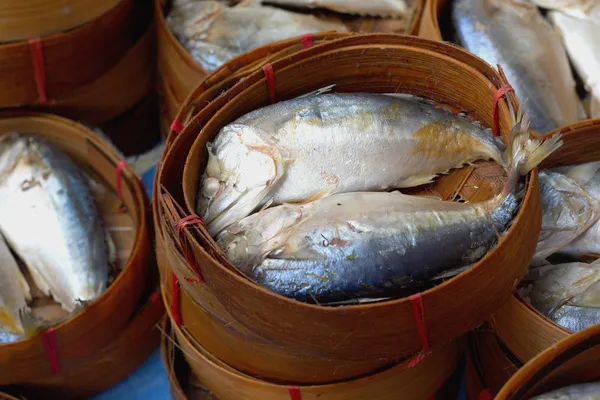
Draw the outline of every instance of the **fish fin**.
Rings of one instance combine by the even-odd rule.
[[[331,84],[333,85],[326,86],[322,88],[316,90],[299,96],[296,98],[302,98],[316,96],[326,93],[331,92],[336,85],[337,84]]]
[[[49,286],[36,267],[31,265],[27,265],[27,268],[31,275],[31,277],[35,284],[38,289],[47,296],[50,296],[51,292],[50,286]]]
[[[310,203],[330,195],[334,192],[338,185],[336,184],[330,184],[321,190],[313,194],[313,195],[297,204],[305,204]]]
[[[273,203],[274,199],[272,198],[271,198],[256,212],[260,212],[270,207]]]
[[[396,185],[395,186],[402,188],[414,187],[423,185],[428,184],[434,182],[434,180],[439,174],[432,174],[434,175],[418,176],[413,176],[404,180]],[[439,175],[447,174],[451,170],[446,170],[448,171],[441,172]],[[458,166],[459,168],[462,164]]]
[[[108,249],[108,260],[110,264],[115,264],[117,260],[117,247],[108,230],[105,230],[105,237]]]

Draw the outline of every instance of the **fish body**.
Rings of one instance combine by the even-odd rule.
[[[369,1],[355,0],[263,0],[263,3],[300,8],[322,8],[341,13],[362,15],[367,16],[392,17],[403,17],[410,13],[416,3],[411,0],[373,0]]]
[[[503,192],[491,200],[477,204],[457,203],[395,193],[359,192],[338,194],[300,205],[286,204],[261,211],[231,225],[219,235],[217,242],[231,263],[256,282],[280,294],[302,301],[313,299],[319,302],[341,301],[347,299],[391,296],[401,288],[413,288],[449,270],[469,265],[479,260],[496,244],[499,237],[507,228],[519,205],[521,193],[518,189],[517,177],[534,167],[525,158],[538,162],[561,143],[556,138],[540,146],[539,142],[527,140],[527,144],[516,145],[519,154],[513,158],[507,184]]]
[[[547,132],[564,125],[575,122],[582,117],[583,109],[575,90],[575,84],[565,50],[560,37],[532,3],[527,0],[456,0],[453,5],[453,20],[460,43],[471,52],[477,55],[493,66],[500,65],[513,88],[520,103],[530,115],[532,129],[541,132]]]
[[[208,224],[210,233],[214,235],[230,224],[248,215],[257,208],[291,202],[301,203],[331,194],[358,191],[380,191],[389,189],[416,186],[430,182],[436,175],[479,159],[492,159],[504,165],[503,145],[486,131],[462,118],[417,99],[400,96],[371,94],[320,94],[278,103],[252,112],[223,128],[209,148],[209,159],[199,192],[198,212]]]
[[[595,324],[600,323],[600,265],[596,262],[591,264],[581,263],[572,263],[553,265],[547,265],[531,269],[525,280],[532,283],[531,291],[527,295],[530,302],[536,309],[558,324],[572,331],[578,331]]]
[[[0,230],[0,332],[4,332],[7,337],[14,335],[20,336],[25,335],[25,329],[23,325],[22,317],[29,311],[26,301],[31,300],[30,288],[28,284],[2,235]],[[0,344],[3,340],[0,336]]]
[[[584,18],[578,18],[554,11],[547,14],[555,27],[557,27],[561,34],[569,56],[577,72],[585,84],[586,88],[591,94],[590,113],[591,118],[600,118],[600,55],[597,50],[597,45],[600,41],[600,4],[596,3],[594,7],[590,9],[589,14]]]
[[[600,382],[592,382],[590,383],[585,383],[568,386],[530,398],[532,400],[600,400]]]
[[[14,134],[3,137],[0,143],[0,229],[13,250],[24,263],[31,274],[36,285],[45,295],[50,295],[68,311],[74,311],[78,305],[94,300],[107,286],[109,262],[108,246],[102,220],[85,176],[70,158],[53,145],[39,138]]]
[[[578,18],[584,18],[589,15],[593,7],[597,4],[597,0],[532,0],[536,5],[545,9],[556,10],[568,15]]]
[[[305,34],[326,31],[333,31],[344,32],[348,30],[344,24],[340,22],[322,20],[314,16],[295,13],[273,7],[259,6],[251,6],[227,7],[219,2],[211,1],[200,1],[198,2],[175,2],[173,9],[167,18],[167,22],[175,35],[186,49],[206,71],[212,72],[224,63],[245,52],[272,42],[299,36]]]

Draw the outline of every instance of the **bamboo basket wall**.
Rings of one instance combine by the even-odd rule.
[[[90,84],[108,72],[140,38],[147,28],[147,23],[151,18],[149,13],[151,9],[144,0],[122,0],[106,13],[82,26],[65,32],[43,37],[39,40],[43,57],[43,69],[45,77],[45,92],[49,101],[57,101],[67,96],[77,89]],[[32,56],[33,48],[27,40],[0,45],[0,107],[11,107],[44,103],[39,91]]]
[[[422,16],[420,20],[419,32],[419,36],[433,40],[443,40],[442,34],[439,25],[439,14],[448,1],[449,0],[426,0]]]
[[[109,189],[101,206],[106,224],[128,224],[134,228],[129,232],[116,233],[112,236],[121,251],[117,254],[124,267],[122,271],[108,288],[96,301],[74,317],[56,327],[54,334],[61,370],[68,371],[81,367],[118,336],[128,324],[144,291],[149,266],[153,264],[148,225],[148,202],[141,182],[130,167],[125,167],[122,172],[122,183],[123,202],[127,209],[125,213],[118,211],[120,203],[115,196],[116,178],[115,167],[119,159],[112,149],[85,127],[72,121],[54,115],[22,111],[0,113],[0,134],[15,132],[36,134],[55,144],[68,154],[85,170],[91,173]],[[53,371],[46,357],[44,346],[40,335],[13,343],[0,345],[0,385],[21,384],[52,377]]]
[[[4,0],[0,12],[0,42],[9,42],[44,36],[69,30],[97,18],[114,7],[120,0],[30,0],[25,4],[19,0]]]
[[[516,357],[523,362],[528,361],[544,350],[569,336],[571,332],[555,323],[539,312],[532,306],[519,294],[515,293],[492,317],[491,322],[499,337]],[[557,132],[561,132],[564,144],[559,150],[544,161],[542,167],[547,168],[580,164],[600,160],[600,119],[583,121],[560,128],[547,134],[548,137]]]
[[[456,368],[460,357],[458,342],[450,343],[431,354],[416,366],[409,368],[408,361],[359,379],[324,385],[298,386],[303,399],[334,400],[332,399],[359,400],[371,397],[383,400],[396,400],[400,391],[404,399],[424,399],[434,394],[452,374]],[[186,332],[175,325],[170,325],[186,360],[197,377],[220,400],[288,400],[290,396],[290,386],[268,382],[246,375],[224,363],[207,351]],[[167,306],[167,313],[171,319],[169,297],[163,286],[163,300]],[[171,343],[171,339],[166,338],[167,343]],[[167,335],[172,336],[167,329]]]
[[[497,395],[496,400],[527,400],[533,396],[566,386],[579,383],[600,381],[600,323],[574,334],[547,349],[531,360],[523,367],[508,381]]]
[[[5,400],[20,400],[16,398],[5,393],[1,393],[0,391],[0,399]]]
[[[154,0],[155,8],[154,12],[157,29],[159,70],[161,75],[160,82],[162,86],[165,118],[162,129],[166,129],[173,120],[175,116],[174,112],[179,109],[184,100],[209,73],[203,69],[183,47],[170,30],[167,24],[165,16],[171,8],[171,0]],[[394,24],[387,24],[377,19],[367,17],[364,21],[355,23],[352,29],[371,32],[389,32],[394,29]],[[416,35],[420,26],[421,16],[425,7],[425,0],[416,0],[416,9],[406,33]],[[166,133],[167,129],[162,131]]]
[[[493,95],[504,82],[490,66],[456,47],[407,36],[381,35],[359,35],[329,42],[273,62],[278,99],[286,99],[334,83],[337,91],[400,91],[425,96],[461,110],[469,110],[469,114],[489,126],[491,121]],[[229,265],[220,263],[199,244],[195,236],[186,233],[185,239],[215,296],[231,315],[249,330],[266,339],[290,348],[305,349],[325,357],[344,359],[378,359],[383,356],[395,361],[420,350],[421,346],[409,300],[402,299],[374,304],[333,308],[316,306],[284,298],[262,288],[242,277]],[[422,293],[428,319],[429,343],[435,348],[480,324],[487,316],[499,308],[513,290],[515,283],[524,275],[539,231],[540,221],[539,194],[535,172],[529,176],[527,192],[514,224],[496,247],[470,270],[443,284]],[[198,178],[205,161],[203,151],[189,151],[186,142],[197,136],[194,148],[199,149],[216,134],[219,128],[239,115],[268,103],[268,94],[262,73],[253,73],[198,113],[173,142],[164,159],[159,177],[161,188],[159,212],[166,246],[181,251],[173,232],[179,220],[192,211]],[[433,189],[448,200],[458,191],[467,199],[485,199],[492,195],[502,182],[486,178],[480,168],[465,168],[441,179]],[[202,296],[196,294],[194,285],[185,281],[192,269],[185,263],[171,264],[183,286],[197,303],[202,304]],[[186,211],[177,210],[177,201],[181,202],[181,160],[189,153],[183,185]],[[508,132],[511,122],[505,105],[500,108],[501,132]],[[468,187],[458,185],[470,175],[478,181]],[[468,299],[461,295],[467,291],[471,294]],[[335,77],[329,76],[325,71],[334,71]],[[470,65],[479,66],[483,74]],[[445,54],[458,54],[453,59]],[[267,319],[276,323],[263,324]],[[203,245],[211,247],[211,242],[207,241]],[[294,321],[305,321],[300,326]],[[397,317],[390,321],[389,314]],[[459,59],[470,60],[468,64]]]

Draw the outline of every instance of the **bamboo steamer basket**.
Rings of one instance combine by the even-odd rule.
[[[5,0],[0,11],[0,42],[8,42],[28,39],[34,37],[39,37],[69,30],[92,20],[100,16],[116,6],[119,0],[29,0],[25,7],[21,0]]]
[[[144,291],[148,268],[153,263],[149,235],[150,228],[147,223],[148,203],[141,181],[128,165],[122,169],[122,184],[123,204],[128,208],[126,212],[119,212],[120,202],[114,193],[116,186],[115,166],[120,159],[111,147],[99,139],[87,128],[72,121],[53,115],[23,111],[0,113],[0,134],[15,132],[36,134],[55,144],[72,157],[74,161],[95,176],[97,180],[103,182],[108,189],[101,207],[106,225],[131,226],[132,230],[110,234],[118,247],[118,260],[124,267],[115,280],[97,300],[75,316],[54,328],[54,335],[61,371],[66,371],[81,367],[118,336],[128,324]],[[54,375],[40,335],[16,342],[0,345],[0,385],[22,384],[49,377]]]
[[[314,47],[273,63],[278,99],[286,99],[334,83],[337,91],[400,91],[429,97],[441,103],[449,103],[458,109],[466,110],[487,125],[491,124],[492,97],[503,82],[490,66],[475,58],[470,62],[483,68],[486,76],[468,64],[447,56],[442,52],[460,54],[463,58],[474,57],[456,47],[407,36],[381,35],[359,35]],[[320,307],[287,299],[256,285],[242,276],[224,262],[216,260],[217,252],[209,254],[187,230],[184,237],[196,264],[202,266],[202,273],[217,298],[230,314],[249,330],[266,339],[290,348],[305,349],[325,357],[352,360],[387,358],[397,360],[419,351],[422,346],[414,320],[411,304],[408,298],[367,305],[339,307]],[[434,348],[457,337],[478,325],[490,314],[497,310],[514,289],[514,285],[525,273],[540,226],[540,210],[536,171],[530,175],[522,205],[513,225],[494,249],[468,271],[422,294],[427,316],[429,343]],[[247,111],[268,104],[268,95],[262,72],[251,75],[221,96],[225,105],[215,114],[219,100],[210,104],[190,122],[169,148],[161,167],[161,215],[163,239],[180,252],[174,230],[180,219],[192,211],[199,174],[205,162],[202,150],[190,151],[182,186],[185,191],[185,213],[178,214],[173,185],[179,186],[181,166],[173,158],[181,144],[200,133],[194,145],[197,150],[215,135],[220,127]],[[466,199],[486,199],[501,186],[502,179],[483,177],[488,169],[470,167],[439,179],[436,190],[443,198],[450,199],[459,191]],[[195,301],[202,305],[202,297],[195,295],[193,284],[188,284],[184,278],[192,270],[187,263],[171,264],[183,286]],[[509,132],[510,122],[506,106],[501,104],[501,133]],[[464,183],[470,175],[475,177],[477,184],[466,187],[457,183]],[[402,59],[401,68],[394,69],[395,58]],[[327,70],[336,70],[335,78],[327,77]],[[169,189],[164,190],[168,179],[172,179]],[[194,228],[194,232],[206,236],[202,230]],[[441,53],[426,48],[443,48]],[[206,239],[202,239],[209,248],[212,243]],[[468,299],[461,294],[471,292]],[[468,89],[460,85],[468,82]],[[355,68],[358,61],[362,68]]]
[[[558,325],[539,312],[524,299],[519,293],[515,293],[494,315],[491,320],[492,325],[501,340],[520,361],[525,362],[529,361],[542,351],[569,336],[572,332]],[[587,163],[600,160],[600,119],[580,121],[580,122],[560,128],[547,134],[547,137],[560,131],[564,143],[559,150],[544,161],[542,167],[547,168]],[[597,259],[597,254],[592,257]]]
[[[168,27],[165,17],[169,10],[171,5],[169,0],[154,0],[155,8],[154,14],[157,28],[158,50],[158,59],[159,69],[162,75],[162,84],[172,95],[174,100],[181,104],[192,91],[208,74],[181,45]],[[414,16],[406,33],[416,35],[420,24],[421,16],[425,7],[425,0],[417,0]],[[353,28],[372,32],[381,30],[388,31],[390,27],[376,19],[368,18],[363,23],[359,23]],[[168,109],[178,109],[173,104],[169,104]],[[169,122],[173,119],[171,114]]]
[[[103,75],[118,62],[143,34],[147,25],[136,22],[147,7],[143,0],[124,0],[98,18],[75,29],[41,38],[40,44],[43,55],[43,74],[45,78],[45,92],[49,101],[58,100],[68,95],[78,88],[92,83]],[[9,107],[45,103],[38,89],[32,55],[34,47],[27,40],[0,45],[0,59],[3,63],[0,67],[0,107]]]
[[[36,108],[42,111],[58,114],[72,119],[83,120],[92,124],[99,124],[114,120],[143,100],[149,91],[153,88],[155,72],[154,66],[155,48],[155,33],[153,25],[148,24],[151,20],[150,15],[145,11],[137,17],[140,23],[145,23],[145,33],[113,66],[95,80],[74,89],[51,103],[38,105]]]
[[[439,26],[439,14],[448,1],[449,0],[426,0],[423,12],[420,21],[419,32],[419,36],[433,40],[444,40]]]
[[[298,386],[303,399],[312,399],[327,400],[332,399],[357,400],[371,397],[383,400],[397,400],[398,390],[402,390],[403,399],[424,399],[434,394],[444,383],[456,368],[460,355],[460,348],[456,341],[439,349],[412,368],[408,368],[408,361],[359,379],[324,385]],[[290,386],[265,381],[246,375],[224,363],[204,349],[202,345],[194,340],[187,332],[172,324],[171,327],[189,365],[200,381],[220,400],[286,400],[290,398]],[[167,313],[171,319],[169,296],[163,286],[163,300],[167,306]]]
[[[506,383],[498,394],[495,400],[526,400],[534,396],[569,385],[600,380],[600,323],[570,336],[548,348],[531,360],[515,373],[513,377]]]
[[[1,393],[0,391],[0,399],[5,400],[20,400],[16,398],[5,393]]]

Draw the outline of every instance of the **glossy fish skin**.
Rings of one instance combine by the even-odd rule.
[[[437,108],[418,99],[401,96],[369,94],[321,94],[281,102],[252,112],[223,128],[209,148],[209,159],[199,192],[198,212],[208,224],[210,233],[214,236],[225,227],[267,204],[276,205],[288,202],[303,202],[330,194],[357,191],[374,191],[415,186],[430,182],[436,175],[479,159],[492,159],[504,165],[503,152],[504,146],[487,131],[444,109]]]
[[[562,35],[564,44],[571,60],[578,74],[586,85],[586,89],[591,93],[591,118],[600,118],[600,54],[598,54],[598,44],[600,41],[600,3],[591,8],[590,6],[589,14],[584,18],[577,18],[553,11],[548,14],[549,19]]]
[[[560,37],[543,17],[537,7],[527,0],[455,0],[453,8],[453,20],[460,43],[471,52],[477,55],[493,66],[500,64],[513,88],[521,105],[530,116],[532,129],[544,133],[573,122],[582,117],[582,107],[575,90],[575,84],[565,50]]]
[[[600,202],[575,180],[557,171],[544,170],[539,173],[540,190],[542,206],[542,229],[534,257],[534,263],[538,264],[543,263],[548,256],[558,252],[562,252],[565,247],[582,235],[585,231],[596,223],[600,217]]]
[[[529,400],[600,400],[600,382],[592,382],[590,383],[585,383],[567,386],[544,394],[533,397]]]
[[[186,49],[206,71],[212,72],[224,63],[247,51],[275,41],[296,37],[304,34],[325,31],[333,31],[344,32],[348,30],[345,25],[340,22],[322,20],[314,16],[295,13],[276,8],[257,5],[229,7],[214,1],[182,2],[175,2],[173,9],[167,18],[167,22],[175,35]]]
[[[502,193],[489,201],[473,204],[449,202],[397,193],[375,192],[358,192],[338,194],[301,205],[285,204],[258,212],[230,226],[219,235],[217,242],[231,263],[256,282],[279,294],[302,301],[313,300],[320,302],[338,301],[355,298],[383,297],[397,293],[398,289],[413,287],[451,269],[467,266],[479,260],[497,243],[498,236],[506,230],[519,205],[521,193],[517,188],[518,176],[524,174],[561,144],[557,137],[541,145],[537,142],[517,143],[507,183]]]
[[[0,230],[0,336],[2,331],[7,337],[14,336],[22,336],[26,334],[22,319],[25,313],[30,312],[26,302],[31,299],[30,290],[29,286],[10,250]],[[4,340],[0,337],[0,344]]]
[[[28,268],[37,287],[46,294],[50,295],[68,311],[74,311],[78,305],[94,300],[107,286],[109,262],[108,246],[103,223],[85,176],[70,158],[53,145],[35,136],[6,135],[0,142],[0,228],[11,247]]]
[[[571,263],[555,265],[547,265],[531,269],[525,281],[531,281],[532,289],[527,296],[531,304],[539,311],[558,324],[572,331],[578,331],[600,322],[600,265],[596,262],[591,264],[581,263]]]
[[[400,17],[405,16],[410,13],[412,8],[414,8],[414,1],[408,0],[372,0],[368,1],[360,0],[263,0],[263,3],[302,8],[322,8],[337,12],[351,14],[386,17]]]

